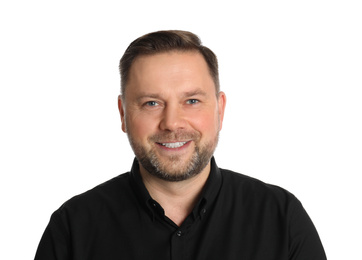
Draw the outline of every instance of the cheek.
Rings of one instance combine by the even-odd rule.
[[[141,114],[130,114],[126,119],[127,132],[134,138],[137,138],[137,140],[145,140],[154,132],[157,127],[157,120],[150,116],[146,116]]]
[[[216,113],[201,113],[197,114],[195,113],[193,117],[191,117],[193,127],[197,130],[203,135],[211,135],[211,136],[215,135],[218,131],[219,127],[219,123],[218,114]]]

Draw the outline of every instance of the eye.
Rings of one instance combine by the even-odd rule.
[[[159,104],[155,101],[149,101],[145,103],[145,106],[148,106],[153,107],[158,105]]]
[[[190,99],[185,102],[188,104],[192,104],[190,105],[198,103],[200,101],[196,99]]]

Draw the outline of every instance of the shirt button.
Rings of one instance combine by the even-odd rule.
[[[180,230],[178,231],[176,232],[178,233],[176,233],[178,237],[181,237],[182,235],[182,231]]]
[[[203,213],[201,214],[205,214],[206,213],[206,209],[204,207],[201,212]]]

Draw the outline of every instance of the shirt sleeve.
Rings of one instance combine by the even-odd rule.
[[[39,244],[35,257],[35,260],[71,260],[70,251],[70,242],[69,229],[66,223],[66,219],[58,210],[52,214],[50,221],[44,232]]]
[[[290,221],[289,226],[289,260],[326,260],[327,258],[320,239],[316,229],[310,218],[300,202],[296,199],[294,206],[291,211]]]

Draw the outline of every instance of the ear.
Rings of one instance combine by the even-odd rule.
[[[126,133],[125,114],[125,113],[123,105],[124,105],[122,100],[123,100],[121,95],[119,95],[118,98],[118,107],[120,114],[122,126],[122,131]]]
[[[218,94],[218,104],[219,122],[219,132],[222,128],[223,121],[224,117],[224,113],[226,104],[226,96],[224,92],[220,91]]]

